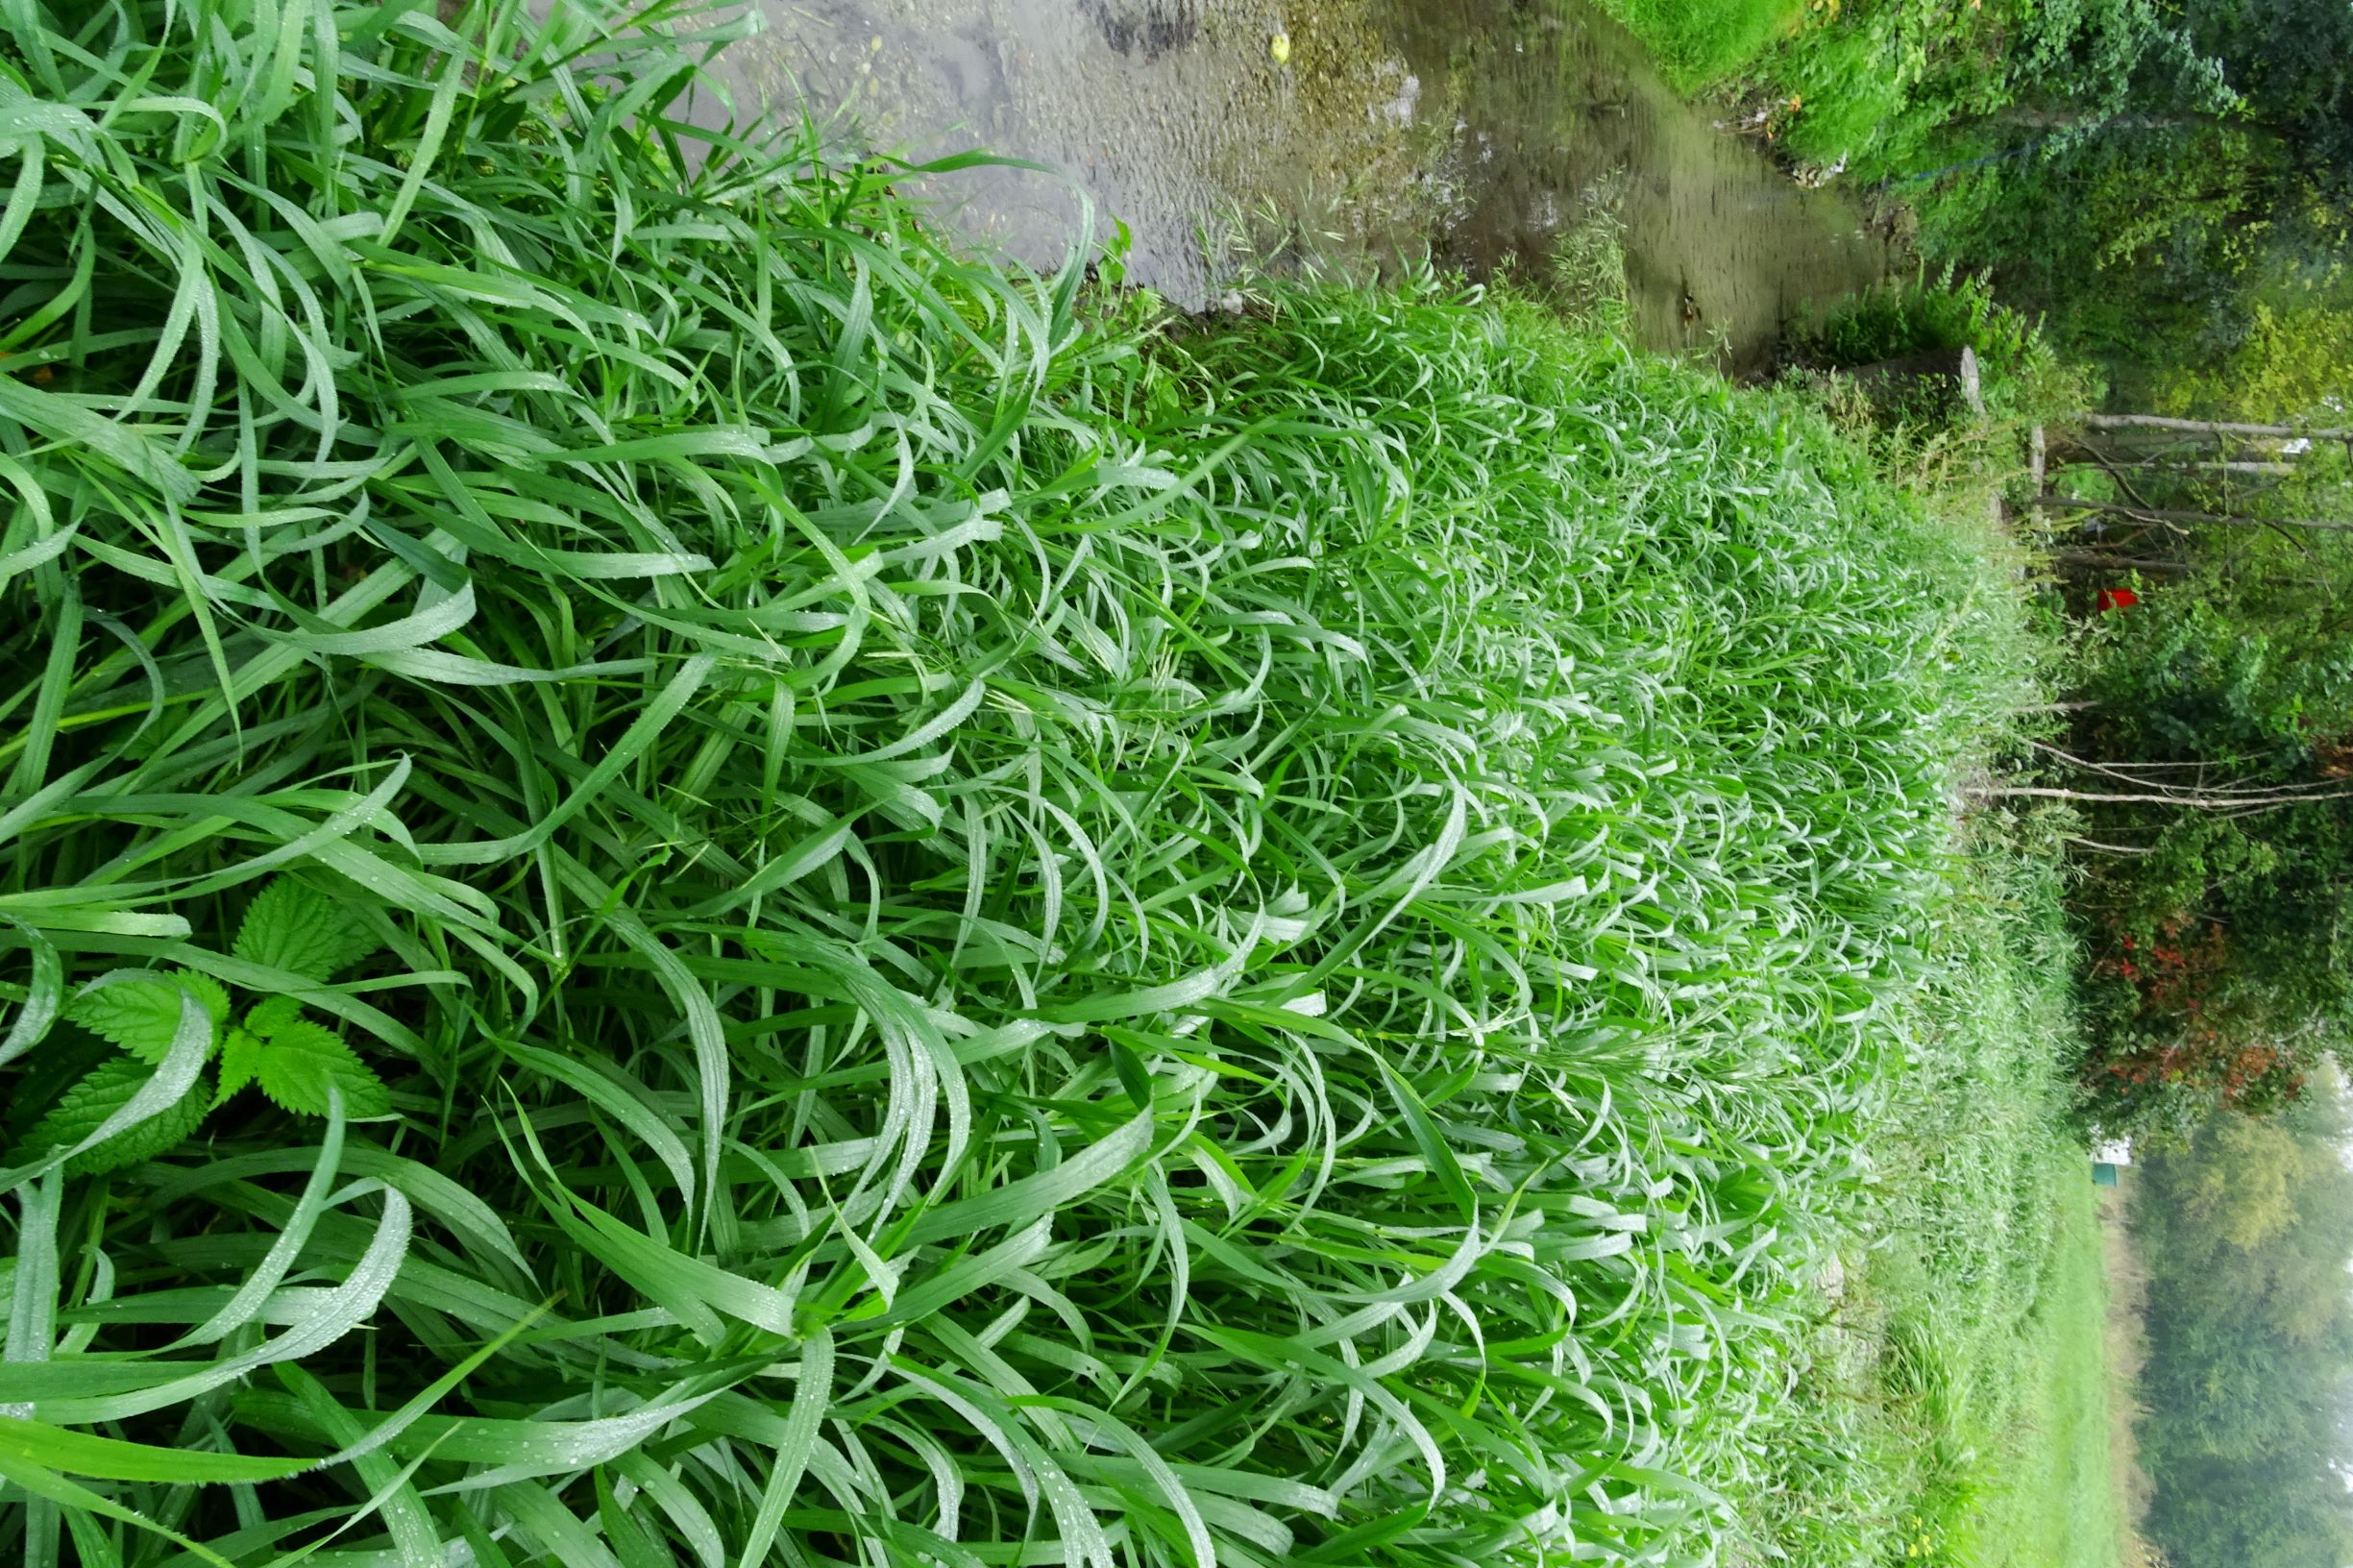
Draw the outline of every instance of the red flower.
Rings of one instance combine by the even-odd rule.
[[[2128,588],[2104,588],[2097,591],[2096,601],[2096,611],[2099,613],[2124,610],[2140,603],[2138,593]]]

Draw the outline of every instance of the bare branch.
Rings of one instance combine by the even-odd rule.
[[[2296,528],[2331,531],[2353,531],[2353,521],[2304,519],[2247,518],[2209,512],[2156,508],[2049,495],[2031,498],[2027,504],[2040,508],[2095,511],[2130,517],[2137,520],[2167,525],[2215,526],[2248,528]]]
[[[2087,759],[2039,741],[2027,740],[2028,747],[2076,767],[2141,787],[2175,792],[2169,797],[2185,803],[2203,801],[2224,804],[2233,802],[2249,806],[2272,803],[2291,803],[2353,794],[2353,790],[2334,789],[2323,780],[2305,784],[2202,785],[2189,789],[2140,776],[2143,772],[2183,767],[2205,768],[2207,762],[2106,764]]]
[[[2064,841],[2097,851],[2122,856],[2143,856],[2155,852],[2149,847],[2114,845],[2068,834]]]

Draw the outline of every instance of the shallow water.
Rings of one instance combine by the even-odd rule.
[[[1622,31],[1577,0],[1334,0],[1287,7],[1271,0],[762,0],[767,29],[724,57],[740,109],[818,114],[840,142],[926,159],[977,147],[1066,172],[970,169],[929,182],[928,194],[970,233],[1034,262],[1058,259],[1076,233],[1081,191],[1133,233],[1130,277],[1193,306],[1214,302],[1238,257],[1297,257],[1381,266],[1427,250],[1455,265],[1542,269],[1559,234],[1597,201],[1613,202],[1623,227],[1637,334],[1653,348],[1714,350],[1730,369],[1754,368],[1792,311],[1863,286],[1887,270],[1887,249],[1838,192],[1801,190],[1754,144],[1675,99]]]

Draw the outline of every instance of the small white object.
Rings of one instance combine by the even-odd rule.
[[[2132,1166],[2132,1140],[2127,1138],[2101,1142],[2094,1147],[2092,1157],[2095,1164],[2110,1164],[2121,1167]]]

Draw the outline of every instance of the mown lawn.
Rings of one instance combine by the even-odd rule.
[[[2059,1183],[2046,1286],[2022,1336],[2016,1371],[2020,1403],[1973,1527],[1976,1550],[1983,1568],[2115,1568],[2120,1557],[2122,1532],[2111,1473],[2110,1384],[2105,1335],[2108,1300],[2096,1200],[2088,1179]]]

